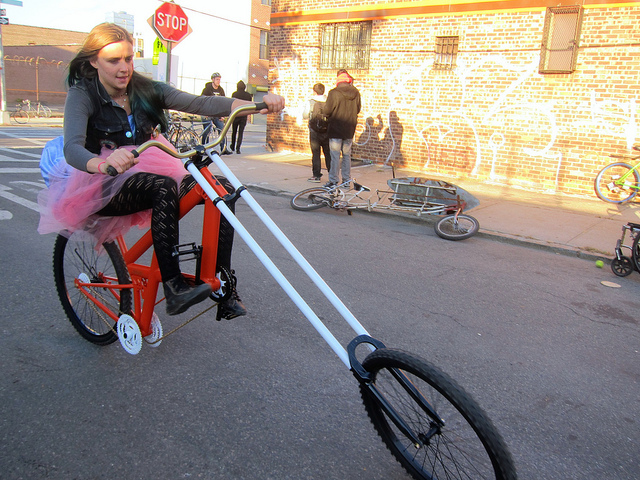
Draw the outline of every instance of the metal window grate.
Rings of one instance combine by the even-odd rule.
[[[547,7],[541,49],[539,69],[539,73],[543,74],[564,73],[571,73],[575,71],[583,14],[582,6],[576,5],[575,6],[553,7]]]
[[[459,40],[459,36],[436,36],[435,55],[433,68],[437,70],[452,70],[456,67],[456,63],[458,50]]]
[[[359,22],[355,23],[327,24],[322,26],[322,31],[320,59],[320,69],[338,69],[343,68],[353,70],[365,70],[369,68],[372,22]]]

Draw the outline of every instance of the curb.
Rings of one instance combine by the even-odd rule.
[[[512,245],[541,250],[560,255],[575,257],[589,261],[603,260],[605,264],[610,264],[611,260],[607,255],[587,251],[567,245],[555,244],[532,238],[526,238],[500,232],[488,230],[483,230],[482,226],[476,236]],[[414,223],[432,225],[436,222],[429,218],[430,214],[420,217],[407,213],[399,212],[373,211],[366,214],[387,215],[403,218]],[[293,198],[294,194],[284,190],[279,190],[250,183],[244,184],[250,191],[275,196],[280,196],[288,198]]]

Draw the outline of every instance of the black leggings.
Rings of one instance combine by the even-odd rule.
[[[196,182],[190,174],[184,177],[178,190],[177,183],[173,178],[151,173],[136,173],[126,180],[119,192],[114,195],[106,206],[96,213],[106,216],[120,216],[134,213],[151,208],[151,230],[154,248],[157,258],[163,282],[180,275],[179,258],[172,255],[174,248],[179,242],[179,200],[195,186]],[[221,216],[219,235],[217,259],[218,267],[224,267],[230,270],[231,255],[234,233],[233,228],[225,218]],[[225,177],[217,176],[218,180],[230,194],[234,189]],[[234,205],[230,205],[231,210],[234,211]]]

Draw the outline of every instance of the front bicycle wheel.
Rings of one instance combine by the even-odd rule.
[[[611,164],[603,168],[598,174],[594,182],[595,194],[602,200],[611,203],[623,203],[632,199],[635,197],[640,187],[640,174],[630,165],[620,162]]]
[[[513,460],[501,436],[483,411],[469,395],[447,375],[428,362],[409,353],[393,349],[381,348],[368,355],[361,365],[370,373],[370,384],[361,384],[362,398],[369,417],[378,433],[390,451],[405,469],[416,479],[484,479],[511,480],[517,478]],[[398,417],[395,422],[381,406],[379,395],[383,398]],[[398,420],[402,421],[418,439],[412,439],[397,426]],[[376,396],[368,385],[376,388]]]
[[[449,240],[461,240],[466,239],[476,234],[479,229],[479,222],[472,216],[461,214],[456,215],[452,215],[441,218],[435,225],[434,227],[436,234],[442,238]]]
[[[46,118],[50,118],[52,113],[51,109],[48,107],[43,105],[42,104],[38,110],[38,116],[41,117]]]
[[[10,117],[10,119],[19,124],[24,124],[28,123],[29,119],[29,115],[23,110],[19,110],[17,111],[11,112]]]
[[[84,232],[77,232],[68,237],[59,234],[55,241],[53,259],[54,278],[57,292],[64,310],[74,328],[87,340],[98,345],[108,345],[119,339],[115,330],[116,322],[95,304],[97,300],[118,318],[122,313],[130,314],[132,310],[132,289],[114,289],[99,287],[85,286],[86,294],[76,284],[76,280],[84,283],[109,284],[127,284],[131,283],[128,271],[120,250],[114,242],[103,243],[104,251],[97,252],[94,237]]]
[[[331,195],[327,189],[320,187],[316,187],[314,188],[306,189],[296,194],[290,201],[291,207],[296,210],[307,211],[318,209],[324,206],[332,206],[332,200]]]

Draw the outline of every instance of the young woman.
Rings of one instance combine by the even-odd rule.
[[[178,242],[179,199],[194,186],[195,182],[179,161],[158,149],[149,149],[136,159],[130,151],[151,138],[157,125],[166,130],[165,108],[208,116],[228,116],[233,109],[248,102],[222,97],[195,96],[158,82],[152,81],[133,70],[133,38],[124,28],[104,22],[94,28],[69,66],[68,83],[70,87],[65,104],[64,123],[64,158],[74,169],[67,169],[65,178],[52,182],[41,203],[45,205],[41,215],[40,232],[60,231],[91,230],[100,241],[111,240],[134,224],[142,225],[149,216],[154,247],[162,277],[168,315],[180,314],[210,295],[212,289],[207,285],[190,286],[181,275],[177,257],[171,255]],[[234,228],[222,217],[219,235],[218,264],[229,269]],[[234,289],[231,298],[220,305],[222,318],[232,318],[247,313]],[[276,95],[266,95],[263,100],[268,107],[259,113],[278,112],[284,108],[284,99]],[[118,171],[116,178],[105,174],[109,165]],[[229,191],[232,187],[223,176],[218,178]]]

